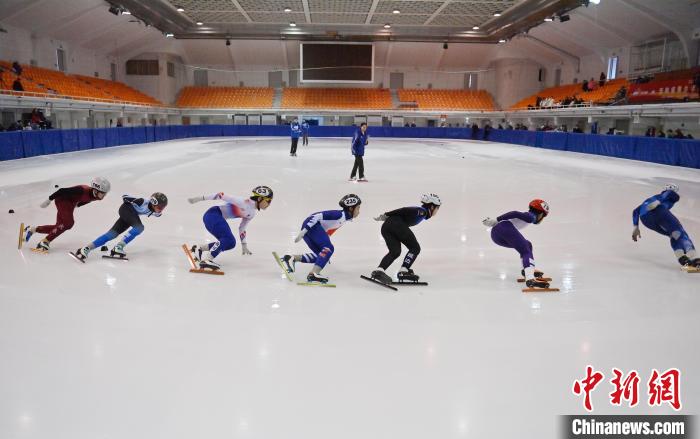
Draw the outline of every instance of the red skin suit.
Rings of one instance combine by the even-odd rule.
[[[36,233],[47,234],[46,240],[50,242],[63,233],[73,227],[74,223],[73,213],[75,208],[82,206],[98,199],[94,194],[94,190],[89,186],[85,185],[80,185],[72,187],[59,189],[48,198],[54,201],[57,209],[57,217],[55,225],[45,225],[36,227]]]

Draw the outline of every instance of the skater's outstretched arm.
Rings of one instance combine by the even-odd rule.
[[[532,212],[526,212],[512,211],[504,214],[496,218],[498,222],[505,221],[513,219],[518,219],[525,222],[530,223],[535,223],[536,217]]]

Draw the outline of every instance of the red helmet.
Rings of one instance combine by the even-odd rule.
[[[544,214],[544,216],[547,216],[549,212],[549,207],[548,203],[543,200],[539,199],[534,199],[529,203],[529,207],[530,209]]]

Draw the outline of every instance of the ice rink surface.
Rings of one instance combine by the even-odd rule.
[[[347,182],[352,162],[348,139],[311,139],[295,159],[288,156],[288,138],[208,138],[104,149],[0,163],[1,234],[5,249],[0,257],[0,438],[96,439],[101,438],[258,438],[262,439],[557,438],[559,414],[584,414],[583,400],[570,390],[590,363],[607,378],[593,393],[594,414],[675,414],[668,404],[651,409],[646,403],[646,382],[652,369],[680,368],[682,414],[700,413],[700,276],[680,271],[667,239],[642,227],[642,241],[632,242],[632,210],[668,182],[679,184],[681,199],[673,211],[700,245],[700,171],[696,170],[502,144],[441,140],[372,139],[364,159],[369,183]],[[246,196],[260,184],[272,186],[276,196],[269,210],[259,212],[248,228],[249,256],[241,256],[240,245],[218,257],[226,276],[192,274],[180,245],[210,238],[202,223],[203,212],[215,202],[187,204],[188,197],[217,192]],[[396,293],[362,280],[387,252],[373,215],[417,203],[424,192],[438,193],[444,203],[437,216],[413,228],[423,249],[413,268],[430,286],[405,287]],[[305,245],[292,243],[303,219],[314,211],[338,208],[338,201],[345,193],[357,193],[363,200],[360,217],[332,235],[336,251],[325,273],[336,288],[300,287],[284,279],[270,252],[306,252]],[[480,220],[512,210],[525,210],[533,197],[547,200],[552,212],[540,225],[525,228],[539,267],[552,277],[560,293],[524,294],[515,280],[521,267],[517,252],[494,245]],[[48,255],[16,250],[18,223],[53,224],[56,207],[38,208],[55,187],[85,184],[98,174],[111,180],[112,191],[105,200],[77,209],[75,227],[57,239]],[[148,195],[163,191],[171,200],[162,218],[145,218],[145,232],[127,247],[130,262],[110,261],[93,252],[84,266],[66,255],[112,227],[123,194]],[[640,371],[640,405],[631,409],[612,407],[609,401],[611,367]]]

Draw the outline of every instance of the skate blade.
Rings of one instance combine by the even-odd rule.
[[[130,260],[126,257],[114,256],[106,255],[102,255],[102,258],[118,260],[126,261]]]
[[[337,286],[334,284],[315,282],[298,282],[297,285],[302,286],[308,286],[327,287],[334,288]]]
[[[85,264],[85,260],[82,259],[78,257],[75,253],[72,252],[68,252],[68,254],[74,258],[76,260],[84,264]]]
[[[684,267],[681,267],[682,270],[688,273],[700,273],[700,267],[682,266]]]
[[[219,270],[205,269],[194,269],[194,268],[189,270],[189,272],[194,273],[207,274],[218,275],[222,275],[226,274],[224,272]]]
[[[360,275],[361,278],[373,283],[392,290],[394,291],[398,291],[398,289],[388,284],[383,283],[371,278],[364,275]]]
[[[35,253],[42,254],[46,254],[50,253],[46,250],[36,248],[32,248],[31,251]]]
[[[397,282],[392,282],[392,285],[410,285],[423,286],[427,286],[428,284],[427,282],[415,281],[395,281]]]
[[[19,233],[18,240],[18,250],[20,250],[22,249],[24,238],[23,240],[24,223],[20,223]]]
[[[291,282],[295,281],[294,280],[291,274],[284,265],[284,264],[281,259],[277,253],[273,251],[272,254],[278,264],[282,270],[285,275],[286,278]]]
[[[548,277],[544,277],[542,278],[536,278],[536,280],[541,281],[547,282],[551,282],[552,280],[553,279]],[[524,278],[520,278],[516,280],[519,283],[523,283],[527,280]]]
[[[549,292],[557,292],[561,291],[557,288],[526,288],[521,290],[524,293],[530,293]]]

